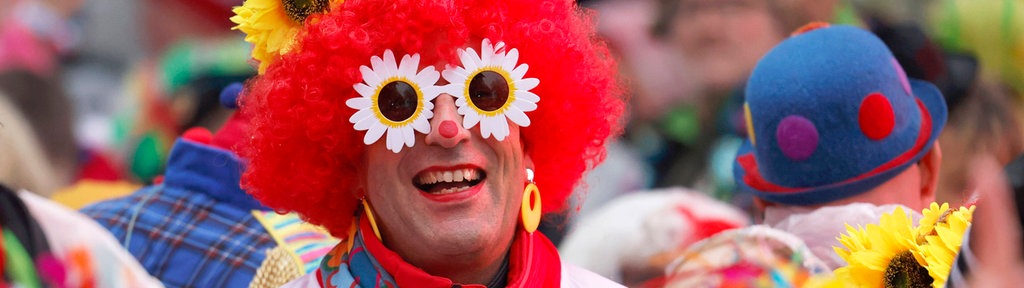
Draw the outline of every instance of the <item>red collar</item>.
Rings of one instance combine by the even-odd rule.
[[[517,227],[517,234],[513,242],[509,256],[508,287],[560,287],[561,264],[555,247],[542,233],[528,233]],[[406,262],[396,253],[386,247],[375,237],[368,221],[360,221],[362,238],[367,251],[396,282],[398,287],[452,287],[454,283],[450,279],[431,275],[421,269]],[[464,287],[483,288],[483,285],[474,284],[460,285]]]

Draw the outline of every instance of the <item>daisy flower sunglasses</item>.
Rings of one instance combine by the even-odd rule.
[[[370,145],[378,141],[386,133],[386,148],[398,154],[403,147],[414,147],[416,131],[427,135],[431,130],[429,121],[433,116],[433,99],[444,92],[454,96],[458,114],[463,116],[463,127],[470,129],[479,124],[482,138],[493,137],[501,142],[509,133],[508,120],[521,127],[528,127],[531,122],[525,113],[536,110],[539,96],[530,91],[540,83],[537,78],[524,78],[529,66],[525,64],[518,64],[518,50],[514,48],[508,49],[503,42],[493,43],[488,39],[483,39],[480,54],[472,48],[458,50],[461,66],[448,66],[439,74],[432,65],[419,69],[419,54],[405,55],[398,61],[390,49],[384,51],[383,57],[373,56],[370,60],[370,66],[360,66],[363,81],[352,86],[360,96],[346,100],[346,106],[358,110],[349,120],[357,131],[367,131],[364,137],[364,144]],[[439,78],[443,77],[450,84],[437,86]]]

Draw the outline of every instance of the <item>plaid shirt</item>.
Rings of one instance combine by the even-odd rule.
[[[168,287],[247,287],[266,256],[266,250],[278,245],[250,211],[263,208],[238,186],[241,169],[239,158],[227,151],[184,140],[178,140],[170,156],[164,184],[145,187],[128,196],[91,205],[82,209],[83,213],[91,217],[112,232],[153,276],[159,279]]]

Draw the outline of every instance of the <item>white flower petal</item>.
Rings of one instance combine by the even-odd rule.
[[[351,108],[359,110],[366,109],[371,106],[373,101],[367,97],[357,97],[346,100],[346,105]],[[357,86],[361,85],[364,87],[369,88],[367,85],[357,84]],[[360,89],[359,87],[356,87],[356,91]]]
[[[482,66],[481,60],[475,50],[471,48],[467,48],[460,56],[463,65],[462,65],[465,70],[469,71],[467,74],[477,70]]]
[[[468,104],[465,97],[457,97],[455,101],[456,106],[462,108],[460,107],[464,107],[468,106]]]
[[[505,62],[505,54],[503,53],[499,53],[494,55],[490,58],[489,62],[485,64],[486,66],[493,67],[491,70],[500,69],[503,67],[503,63]]]
[[[447,82],[452,83],[459,81],[464,81],[464,75],[467,73],[463,67],[448,64],[441,72],[442,76]]]
[[[509,129],[507,121],[505,117],[499,115],[495,117],[489,117],[491,120],[490,126],[495,126],[491,130],[491,132],[494,136],[496,140],[502,141],[509,133]]]
[[[534,103],[529,101],[524,100],[517,98],[517,99],[513,101],[512,105],[517,108],[524,112],[526,112],[533,111],[537,109],[537,104]]]
[[[495,62],[490,62],[495,53],[494,49],[491,45],[488,39],[484,39],[480,53],[481,65],[483,66],[487,66]]]
[[[520,100],[535,103],[539,102],[540,98],[538,95],[532,92],[523,90],[520,90],[516,89],[518,90],[514,92],[514,96],[516,97],[517,101]]]
[[[502,68],[506,71],[513,71],[518,60],[519,54],[517,49],[513,48],[508,51],[503,60],[502,64]],[[519,79],[518,77],[513,79]]]
[[[440,78],[440,73],[436,71],[434,67],[430,65],[430,67],[425,68],[418,73],[413,77],[413,81],[415,81],[422,86],[427,85],[433,86],[437,83]]]
[[[350,117],[350,122],[354,123],[358,123],[358,122],[368,118],[372,118],[372,119],[376,120],[376,117],[373,112],[372,109],[360,109]],[[356,129],[359,130],[366,130],[364,129]]]
[[[379,124],[374,126],[365,133],[364,139],[364,144],[369,145],[373,144],[380,139],[383,134],[387,131],[387,127],[383,125],[378,123]]]
[[[397,128],[389,127],[387,128],[386,145],[387,149],[391,150],[397,153],[401,150],[404,141],[403,141],[401,132]]]
[[[511,107],[505,111],[505,116],[510,120],[520,127],[528,127],[531,123],[529,118],[524,112],[519,109],[515,107]]]
[[[375,89],[363,83],[358,83],[354,85],[353,86],[353,87],[362,98],[366,99],[370,99],[373,95],[375,93]],[[358,108],[350,106],[351,107],[357,109],[361,109],[363,108]]]
[[[371,65],[372,71],[376,71],[378,73],[382,73],[384,70],[384,60],[377,56],[372,56],[371,59]],[[366,83],[372,86],[377,86],[372,83]]]
[[[513,70],[512,70],[510,74],[513,79],[523,79],[529,67],[529,65],[524,63],[520,65]]]
[[[430,124],[426,119],[422,118],[418,119],[417,119],[412,122],[412,127],[417,131],[424,134],[429,134],[431,129]]]
[[[492,117],[482,117],[480,120],[480,129],[481,137],[486,138],[484,139],[489,138],[492,133],[492,130],[496,128],[494,123],[493,125],[492,122]]]
[[[442,93],[446,93],[452,96],[460,99],[463,97],[464,85],[465,84],[450,84],[443,86],[441,94]]]
[[[475,126],[480,122],[481,118],[481,116],[475,113],[467,113],[469,114],[464,114],[463,122],[463,126],[467,129],[473,128]]]
[[[399,128],[402,133],[405,144],[408,147],[413,147],[415,143],[415,136],[413,128],[414,127],[407,126]]]
[[[374,124],[378,124],[382,125],[376,115],[367,116],[364,114],[373,114],[368,110],[362,110],[358,112],[362,112],[366,111],[370,113],[365,113],[361,115],[358,113],[351,118],[350,117],[350,122],[355,119],[354,125],[354,129],[358,131],[362,131],[371,128]],[[361,116],[361,118],[356,118],[356,116]]]
[[[407,55],[409,54],[403,56],[399,64],[398,72],[400,76],[406,76],[407,78],[411,78],[415,75],[419,60],[418,54],[416,55]]]
[[[539,80],[536,78],[527,78],[525,79],[517,80],[514,82],[514,86],[515,86],[517,90],[521,90],[525,91],[530,90],[534,88],[539,84]]]
[[[421,117],[425,119],[429,119],[432,118],[433,114],[434,105],[432,101],[427,101],[425,102],[424,103],[424,109],[421,113]]]
[[[430,85],[425,87],[421,85],[421,89],[424,97],[424,102],[429,103],[435,99],[436,97],[445,92],[442,86],[436,86]]]
[[[501,130],[500,130],[502,134],[500,135],[496,135],[498,140],[500,141],[505,139],[510,133],[510,128],[508,122],[505,118],[506,117],[499,117],[499,121],[500,125],[499,126]]]
[[[397,76],[398,74],[397,68],[397,64],[393,52],[389,49],[384,52],[384,63],[383,67],[384,69],[383,78],[387,78]]]
[[[463,115],[468,117],[470,115],[476,115],[476,112],[471,109],[470,107],[464,106],[458,106],[457,111],[458,114]]]
[[[361,66],[360,69],[363,79],[366,84],[373,89],[382,84],[383,79],[381,75],[377,74],[378,73],[374,71],[380,71],[378,70],[372,70],[368,67],[365,66]],[[371,95],[375,92],[371,91],[368,95]]]

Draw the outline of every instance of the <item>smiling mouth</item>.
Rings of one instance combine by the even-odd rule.
[[[464,191],[473,187],[479,184],[486,178],[486,174],[483,170],[476,168],[458,168],[456,169],[434,170],[421,172],[414,177],[413,181],[413,185],[420,190],[429,194],[440,195],[454,193]]]

